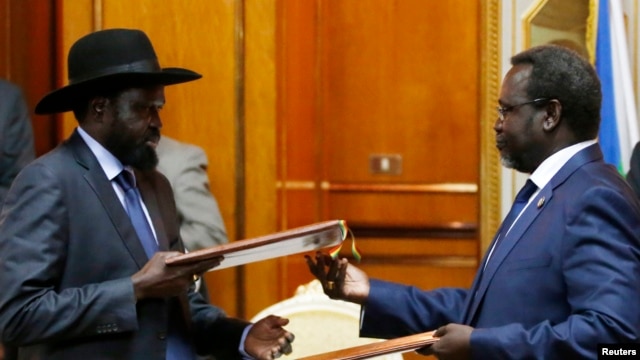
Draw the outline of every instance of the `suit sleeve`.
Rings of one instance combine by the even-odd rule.
[[[133,289],[130,279],[126,278],[60,289],[59,285],[65,271],[65,260],[67,256],[70,217],[65,205],[65,195],[52,170],[34,162],[17,177],[15,185],[9,193],[0,220],[0,296],[0,329],[2,341],[12,345],[21,346],[38,342],[57,341],[104,333],[136,330],[138,326]]]
[[[594,358],[598,343],[619,343],[640,341],[640,284],[640,254],[638,208],[622,194],[603,187],[594,187],[585,193],[575,202],[570,202],[563,215],[567,220],[564,232],[558,234],[558,241],[562,242],[562,269],[567,295],[566,301],[571,313],[565,321],[557,323],[543,321],[528,329],[516,323],[493,328],[477,329],[472,332],[471,343],[473,359],[483,359],[490,353],[492,359],[565,359]],[[544,309],[531,309],[527,311],[544,312]]]
[[[31,123],[27,106],[20,90],[12,85],[9,85],[8,90],[3,92],[3,97],[2,101],[4,105],[0,105],[0,145],[0,206],[6,192],[19,171],[35,158],[34,143]]]
[[[362,323],[360,337],[393,338],[433,330],[442,325],[453,322],[460,322],[466,301],[468,290],[456,288],[443,288],[430,291],[423,291],[414,287],[372,279],[370,293],[362,312]]]
[[[634,148],[632,154],[630,162],[630,167],[626,177],[627,181],[633,189],[637,197],[640,198],[640,143],[637,143]]]
[[[221,309],[206,303],[198,293],[192,292],[189,294],[192,317],[194,340],[198,354],[210,354],[220,359],[235,359],[239,360],[242,358],[239,350],[241,337],[244,330],[250,323],[244,320],[228,317],[224,313]]]
[[[197,353],[203,355],[210,354],[220,359],[241,360],[239,349],[242,332],[250,323],[239,319],[227,317],[223,310],[206,302],[199,292],[195,292],[195,286],[190,287],[187,297],[191,328],[194,342]],[[178,223],[176,205],[172,188],[165,176],[153,177],[159,181],[157,192],[163,196],[163,212],[165,227],[168,231],[171,249],[175,251],[184,251],[183,241],[178,234]]]
[[[195,147],[188,147],[180,164],[181,168],[172,181],[172,185],[178,213],[180,217],[180,233],[186,248],[192,251],[223,244],[228,242],[223,220],[216,200],[210,191],[207,170],[207,160],[206,155],[202,149]]]

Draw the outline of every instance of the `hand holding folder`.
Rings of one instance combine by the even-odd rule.
[[[434,331],[424,333],[421,333],[404,337],[363,345],[325,353],[302,358],[297,360],[353,360],[368,359],[374,357],[388,354],[406,352],[420,349],[424,347],[429,346],[440,339],[433,336]]]

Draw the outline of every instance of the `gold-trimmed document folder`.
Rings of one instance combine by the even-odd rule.
[[[362,345],[311,356],[298,359],[299,360],[355,360],[368,359],[383,355],[406,352],[419,349],[431,345],[440,339],[433,337],[434,331],[433,331],[413,335]]]
[[[191,252],[166,259],[165,263],[169,266],[192,264],[200,261],[222,256],[224,257],[220,265],[210,270],[217,270],[274,258],[332,247],[340,245],[346,239],[347,229],[345,220],[331,220],[257,237],[203,249]]]

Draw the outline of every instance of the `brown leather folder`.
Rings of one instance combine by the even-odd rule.
[[[263,236],[247,239],[191,252],[166,259],[165,263],[169,266],[192,264],[204,260],[222,256],[224,257],[220,265],[210,270],[216,270],[279,257],[336,246],[340,244],[345,239],[347,230],[345,222],[341,220],[333,220],[313,224]]]
[[[367,359],[378,356],[389,354],[406,352],[419,349],[431,345],[440,339],[433,337],[434,330],[429,332],[423,333],[388,340],[344,349],[306,357],[297,360],[350,360]]]

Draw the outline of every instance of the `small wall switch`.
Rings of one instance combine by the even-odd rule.
[[[400,175],[402,172],[402,156],[399,154],[371,154],[369,157],[369,164],[370,172],[373,174]]]

